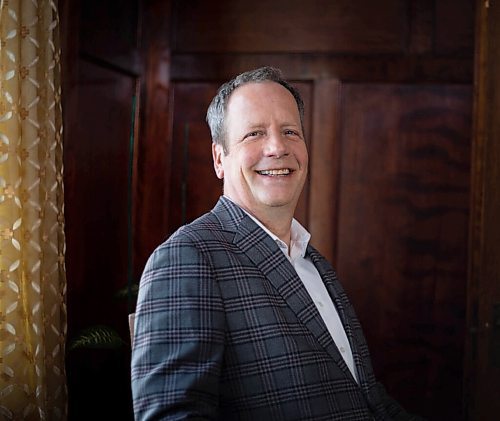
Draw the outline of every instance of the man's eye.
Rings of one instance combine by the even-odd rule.
[[[290,136],[297,136],[298,134],[299,133],[293,130],[285,130],[285,135]]]
[[[262,132],[260,131],[256,131],[248,133],[245,137],[246,138],[258,137],[258,136],[262,135]]]

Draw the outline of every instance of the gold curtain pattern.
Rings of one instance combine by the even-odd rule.
[[[62,118],[60,96],[60,57],[57,4],[52,1],[20,0],[0,0],[0,331],[0,419],[45,420],[67,419],[66,386],[64,360],[66,333],[66,281],[64,261],[65,253],[62,165]]]

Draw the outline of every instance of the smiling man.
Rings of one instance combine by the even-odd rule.
[[[268,81],[266,82],[245,84],[234,91],[227,102],[224,131],[220,142],[214,142],[212,146],[214,165],[217,176],[224,180],[224,195],[260,221],[289,246],[290,242],[290,227],[294,212],[307,175],[308,157],[299,110],[293,94],[285,87],[278,83]],[[209,115],[216,106],[213,102]],[[214,139],[219,135],[213,134]]]
[[[207,117],[213,140],[212,150],[215,174],[223,180],[224,194],[212,211],[180,229],[154,251],[146,266],[141,280],[136,311],[132,360],[132,388],[136,420],[177,420],[186,419],[283,421],[294,420],[404,420],[418,419],[403,410],[375,379],[366,343],[358,320],[331,266],[309,243],[310,234],[292,217],[307,176],[308,157],[303,128],[304,106],[299,94],[275,69],[266,67],[241,74],[221,87],[209,107]]]

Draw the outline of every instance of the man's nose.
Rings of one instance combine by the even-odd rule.
[[[284,156],[288,154],[288,149],[287,140],[283,134],[279,132],[271,132],[266,140],[265,147],[265,152],[266,156],[276,157],[278,158]]]

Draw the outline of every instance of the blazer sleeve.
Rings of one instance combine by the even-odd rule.
[[[207,253],[202,252],[200,247],[188,239],[177,236],[160,246],[150,257],[141,278],[135,317],[135,329],[131,365],[132,396],[136,420],[218,419],[219,384],[224,348],[225,319],[222,300],[212,267],[208,262]]]

